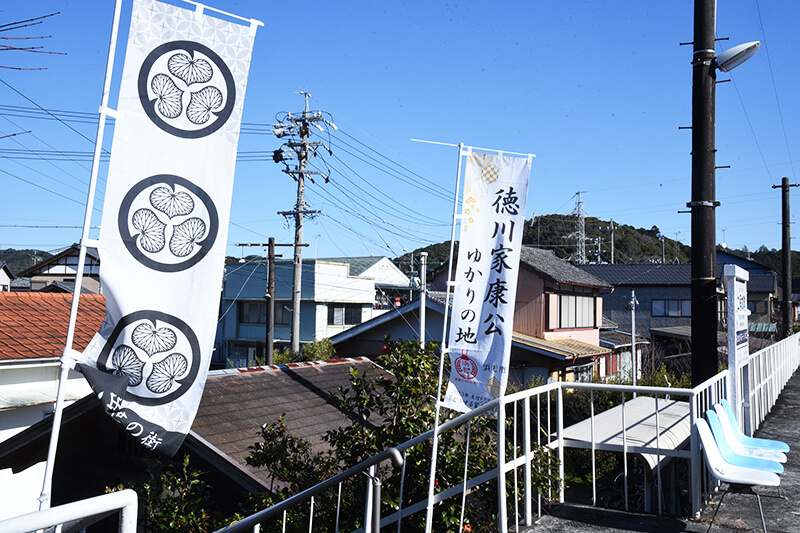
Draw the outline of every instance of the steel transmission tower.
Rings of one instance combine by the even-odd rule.
[[[297,200],[294,210],[277,213],[287,217],[293,216],[295,225],[295,234],[293,268],[291,351],[300,352],[300,311],[302,272],[302,248],[308,245],[303,243],[303,221],[306,216],[312,216],[321,212],[307,209],[305,201],[305,180],[307,176],[314,183],[313,176],[322,176],[327,184],[329,177],[320,172],[306,169],[310,157],[316,156],[317,149],[321,146],[331,154],[330,148],[320,141],[309,141],[312,126],[321,132],[325,132],[327,126],[335,131],[338,129],[332,121],[324,117],[322,111],[309,111],[310,93],[300,92],[305,99],[303,112],[299,114],[288,113],[280,123],[274,125],[273,133],[277,137],[289,136],[289,140],[273,153],[273,160],[277,163],[283,163],[286,167],[282,170],[297,181]]]
[[[570,213],[576,220],[576,230],[564,238],[577,242],[576,243],[576,249],[568,259],[578,264],[587,264],[586,247],[585,218],[584,204],[582,200],[582,190],[575,194],[577,197],[575,208]]]

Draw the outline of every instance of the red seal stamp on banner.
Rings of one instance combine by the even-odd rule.
[[[463,350],[461,356],[454,361],[454,370],[464,379],[470,380],[476,378],[478,371],[478,366],[474,361],[467,356],[468,350]]]

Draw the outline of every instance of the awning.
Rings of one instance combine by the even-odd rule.
[[[585,357],[602,356],[612,353],[609,349],[593,344],[570,338],[542,339],[522,334],[514,331],[512,339],[514,345],[517,345],[534,352],[560,360],[573,359]]]
[[[652,473],[662,467],[672,457],[690,457],[689,452],[681,449],[687,445],[691,434],[691,427],[688,402],[658,398],[658,416],[656,412],[656,400],[651,397],[640,396],[624,403],[624,423],[622,404],[569,427],[564,429],[564,445],[570,447],[591,449],[593,439],[597,450],[634,453],[639,455]],[[592,425],[594,430],[594,436],[592,440]]]

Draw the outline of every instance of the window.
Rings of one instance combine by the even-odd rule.
[[[266,302],[253,302],[239,301],[239,323],[258,324],[266,324],[267,310],[267,306]]]
[[[291,323],[292,310],[291,305],[292,305],[291,301],[277,301],[276,299],[274,310],[275,315],[274,320],[274,325],[290,325]]]
[[[328,304],[328,325],[353,325],[361,323],[361,304]]]
[[[595,323],[595,299],[591,296],[563,295],[558,295],[558,323],[554,329],[594,328]]]
[[[239,322],[246,324],[266,324],[268,315],[268,302],[246,301],[239,301]],[[275,301],[275,315],[274,325],[289,325],[291,322],[291,302],[287,301]]]
[[[657,317],[691,317],[691,300],[652,300],[652,316]]]

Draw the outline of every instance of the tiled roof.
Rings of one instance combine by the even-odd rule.
[[[28,268],[17,274],[20,277],[30,277],[40,273],[43,268],[53,263],[55,263],[61,259],[68,256],[78,256],[81,247],[77,244],[73,244],[73,245],[59,253],[44,260]],[[96,248],[87,248],[86,253],[88,265],[90,259],[99,262],[99,256]]]
[[[334,392],[340,387],[349,387],[350,369],[355,368],[359,373],[366,372],[368,376],[389,375],[367,359],[360,357],[319,362],[214,371],[209,373],[200,405],[191,430],[261,479],[267,481],[265,472],[245,465],[245,457],[251,452],[247,449],[259,439],[257,433],[263,424],[276,422],[281,414],[285,413],[285,424],[293,435],[310,440],[314,449],[318,450],[325,446],[321,439],[326,432],[351,423],[346,415],[327,402],[330,392]]]
[[[611,288],[611,284],[603,279],[581,269],[555,256],[552,251],[526,246],[522,246],[520,260],[522,267],[532,271],[554,282],[601,288]]]
[[[748,292],[777,292],[777,274],[757,275],[753,275],[751,274],[747,283]]]
[[[9,360],[60,357],[64,348],[72,299],[72,294],[17,292],[0,292],[0,361]],[[105,316],[105,300],[103,295],[81,294],[73,347],[77,350],[83,350],[97,331]]]
[[[5,270],[9,278],[12,280],[16,278],[16,276],[5,261],[0,261],[0,270]]]
[[[690,285],[691,273],[691,265],[687,263],[678,263],[618,264],[593,264],[581,265],[577,268],[604,280],[615,286],[670,285]]]

